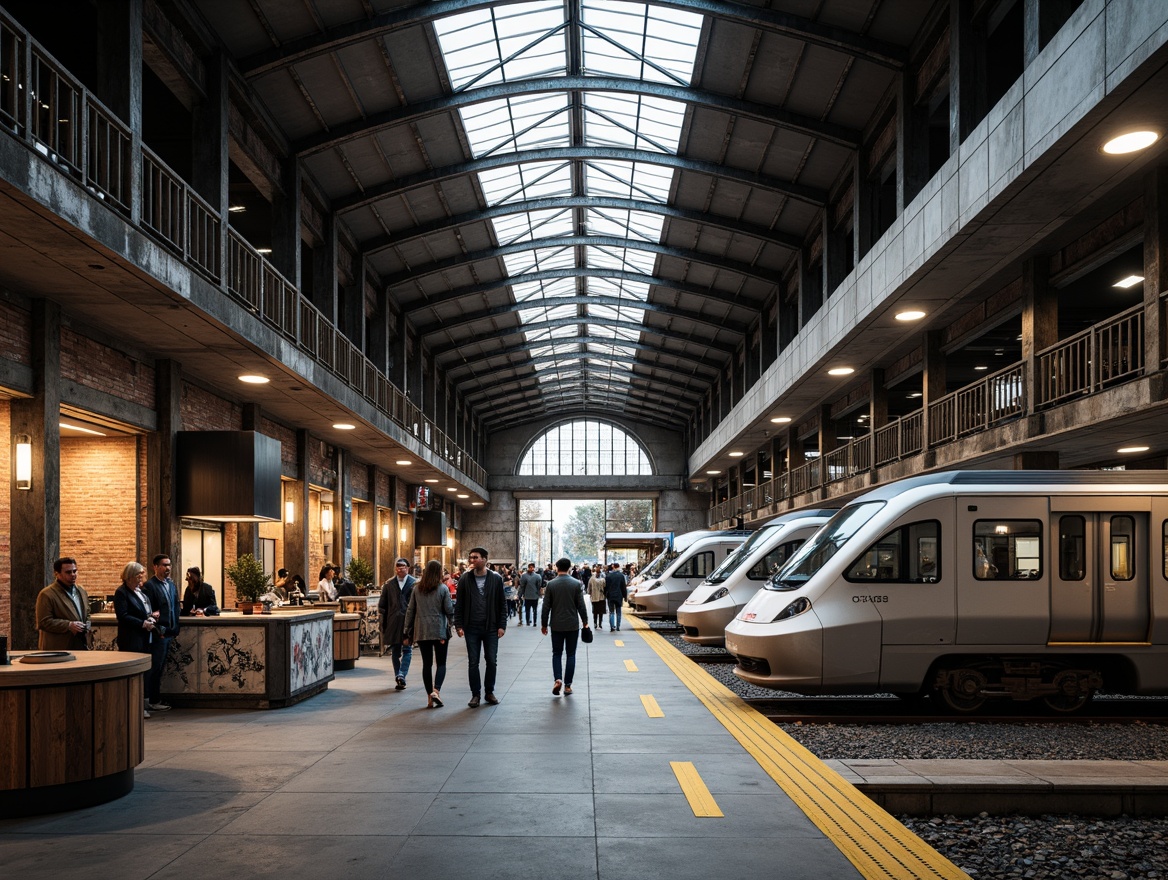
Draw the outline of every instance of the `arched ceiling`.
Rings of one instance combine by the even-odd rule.
[[[723,382],[737,351],[756,342],[801,251],[824,230],[825,203],[851,185],[859,145],[874,126],[934,3],[929,0],[788,0],[779,8],[711,0],[674,0],[646,5],[615,0],[448,0],[413,5],[369,0],[194,0],[276,124],[409,325],[488,428],[563,411],[688,420],[711,386]]]

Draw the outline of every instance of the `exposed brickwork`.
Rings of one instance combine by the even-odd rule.
[[[27,311],[0,299],[0,350],[5,358],[26,365],[31,364],[31,314]]]
[[[403,480],[399,480],[397,495],[394,506],[396,510],[404,511],[408,510],[411,499],[410,496],[410,485]]]
[[[309,482],[315,485],[335,490],[337,485],[335,465],[335,453],[326,455],[322,448],[332,451],[332,447],[316,438],[310,438],[308,445],[309,453]]]
[[[66,327],[61,328],[61,368],[62,378],[109,394],[117,398],[150,408],[155,406],[155,372],[153,367]]]
[[[221,430],[226,431],[242,429],[242,408],[200,387],[184,382],[182,387],[180,409],[183,430]]]
[[[281,472],[283,476],[299,480],[300,476],[297,465],[296,446],[296,430],[262,417],[260,423],[260,430],[264,435],[279,440],[281,444]]]
[[[137,442],[135,437],[61,439],[61,489],[60,544],[62,555],[74,556],[78,561],[79,581],[94,598],[112,593],[120,582],[121,569],[128,561],[139,560],[135,510],[137,474]]]
[[[370,500],[368,474],[369,469],[367,464],[354,460],[348,460],[348,478],[352,496],[366,501]]]
[[[390,494],[391,480],[389,474],[379,470],[376,475],[376,494],[375,503],[384,506],[391,504]]]
[[[8,489],[0,493],[3,500],[0,504],[0,635],[11,635],[12,610],[11,605],[11,512]],[[0,400],[0,437],[11,438],[10,409],[9,400]],[[0,443],[0,473],[7,475],[12,473],[10,442]]]

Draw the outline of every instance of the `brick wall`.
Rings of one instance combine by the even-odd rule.
[[[5,358],[26,365],[31,364],[31,314],[26,310],[20,308],[0,298],[0,350]]]
[[[369,482],[368,477],[369,467],[366,463],[350,458],[348,462],[348,475],[351,494],[354,498],[367,501],[371,500],[369,492]]]
[[[300,479],[299,470],[297,464],[296,431],[283,425],[265,418],[260,418],[260,432],[281,442],[281,472],[283,476],[295,479]]]
[[[375,503],[384,506],[392,506],[394,499],[390,499],[391,483],[391,479],[388,473],[379,470],[376,474],[376,492]]]
[[[63,378],[148,408],[155,406],[155,370],[150,366],[63,326],[61,332],[61,370]]]
[[[310,438],[308,443],[309,459],[309,482],[315,485],[335,490],[337,486],[335,463],[335,449],[317,438]]]
[[[112,594],[120,582],[121,569],[129,561],[139,561],[137,523],[135,504],[137,487],[137,437],[112,437],[108,438],[61,439],[60,547],[62,556],[73,556],[78,562],[80,584],[94,597]]]
[[[218,430],[227,431],[242,430],[242,412],[241,407],[200,387],[183,382],[180,406],[181,422],[184,430],[198,431],[203,430]]]
[[[0,551],[0,635],[11,635],[12,610],[11,605],[11,525],[10,490],[0,491]],[[11,438],[10,405],[8,400],[0,399],[0,437]],[[11,444],[3,441],[0,445],[0,474],[8,475],[12,474],[11,453]]]

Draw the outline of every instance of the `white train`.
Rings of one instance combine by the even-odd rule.
[[[677,621],[684,629],[683,639],[694,644],[723,646],[725,627],[768,578],[833,514],[836,510],[803,510],[786,514],[767,522],[726,558],[720,566],[686,598],[677,612]]]
[[[647,575],[633,588],[629,590],[628,602],[637,616],[668,619],[674,618],[683,601],[731,552],[736,550],[752,533],[744,530],[725,530],[696,537],[683,549],[676,553],[653,575]]]
[[[807,542],[725,628],[725,645],[737,660],[736,675],[753,684],[805,694],[890,692],[905,695],[936,693],[955,711],[975,711],[989,698],[1040,699],[1056,711],[1075,711],[1097,691],[1139,694],[1168,694],[1168,471],[973,471],[941,473],[907,479],[872,491],[845,506]]]

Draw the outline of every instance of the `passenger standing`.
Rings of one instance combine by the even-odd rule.
[[[421,652],[423,667],[423,682],[428,694],[427,708],[439,708],[443,706],[440,691],[445,675],[450,628],[453,620],[454,608],[449,590],[442,581],[443,569],[438,560],[430,560],[420,579],[411,591],[404,617],[403,645],[410,646],[416,642]],[[436,666],[432,678],[431,667],[434,662]]]
[[[552,692],[558,696],[562,687],[565,695],[571,695],[574,675],[576,650],[580,627],[576,623],[577,615],[585,629],[589,628],[588,611],[583,598],[579,580],[569,574],[571,563],[566,557],[556,561],[557,576],[546,586],[541,619],[541,630],[544,635],[548,634],[550,623],[551,632],[553,673],[555,680]],[[561,658],[566,650],[567,657],[566,665]]]
[[[39,591],[35,605],[35,613],[39,635],[38,644],[39,650],[86,650],[88,646],[86,635],[89,628],[89,602],[87,592],[76,584],[78,568],[75,558],[62,557],[54,562],[55,581]]]
[[[202,580],[201,569],[193,565],[186,573],[186,588],[182,599],[181,611],[182,615],[205,616],[217,616],[219,612],[213,587]]]
[[[161,700],[161,681],[169,649],[181,626],[178,588],[170,577],[172,563],[168,554],[161,553],[154,556],[152,562],[155,575],[146,582],[145,589],[155,610],[160,612],[155,631],[162,637],[152,642],[152,665],[147,680],[148,705],[151,710],[166,711],[172,707]]]
[[[621,571],[618,564],[613,563],[605,576],[606,586],[606,595],[609,611],[609,631],[619,631],[622,617],[622,607],[627,595],[627,582],[624,575]]]
[[[160,611],[155,609],[144,588],[146,577],[144,566],[136,562],[130,562],[123,567],[122,583],[116,590],[114,596],[114,607],[117,620],[117,643],[119,651],[143,653],[153,656],[154,641],[161,641],[161,634],[157,631]],[[143,709],[143,717],[151,717],[147,697]]]
[[[395,690],[405,689],[412,656],[412,646],[404,643],[404,621],[411,594],[416,582],[414,577],[409,574],[409,561],[401,557],[395,561],[395,576],[383,585],[378,604],[382,651],[389,647],[395,678]]]
[[[519,625],[523,625],[525,617],[527,625],[532,626],[536,624],[539,600],[544,582],[541,574],[535,570],[535,562],[529,562],[526,572],[520,579],[520,594],[523,605]]]
[[[494,693],[499,639],[504,636],[507,622],[505,599],[502,578],[495,572],[487,569],[487,551],[479,546],[469,551],[468,558],[472,567],[459,580],[457,587],[459,599],[455,608],[455,621],[458,635],[466,639],[468,658],[468,676],[472,695],[468,707],[479,707],[481,689],[485,687],[485,699],[491,705],[499,702]],[[480,652],[486,665],[485,679],[480,683]]]
[[[588,582],[588,590],[592,605],[593,619],[593,625],[598,629],[602,628],[606,602],[606,579],[602,576],[599,564],[594,567],[592,575]]]

